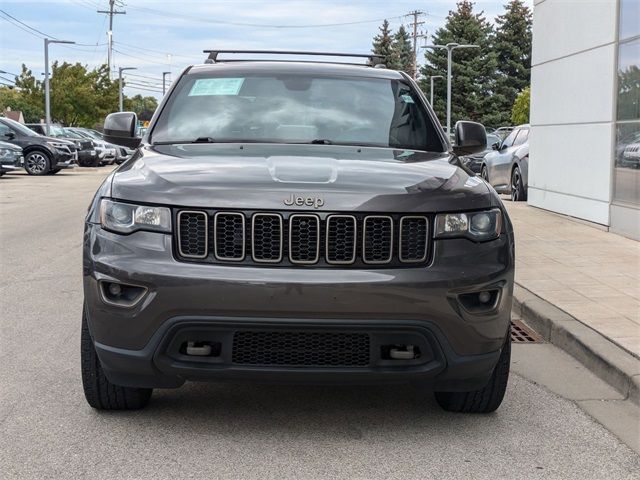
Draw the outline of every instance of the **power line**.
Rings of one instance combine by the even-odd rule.
[[[13,79],[5,78],[4,76],[0,76],[0,79],[5,80],[3,81],[11,82],[15,84],[15,80]]]
[[[173,18],[180,18],[207,23],[235,26],[259,28],[291,29],[312,28],[318,28],[353,25],[380,22],[386,19],[400,19],[404,16],[396,16],[383,18],[345,22],[329,23],[323,24],[289,25],[279,24],[261,24],[237,22],[211,19],[161,10],[145,7],[129,6],[130,9],[144,11],[151,14]]]
[[[133,50],[140,50],[144,51],[153,52],[166,56],[166,55],[170,55],[174,57],[178,57],[188,59],[200,58],[201,57],[181,55],[154,49],[151,49],[143,47],[118,41],[119,42],[112,42],[117,45],[118,45],[122,48]]]

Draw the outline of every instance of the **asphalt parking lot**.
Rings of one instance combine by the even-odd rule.
[[[515,345],[513,370],[505,403],[495,414],[481,416],[448,414],[440,410],[430,396],[408,387],[332,387],[189,384],[178,390],[156,391],[148,408],[140,412],[96,413],[85,403],[80,380],[79,357],[80,317],[82,303],[81,258],[83,217],[93,193],[109,169],[77,169],[54,176],[36,177],[12,173],[0,179],[0,381],[0,478],[345,478],[356,479],[531,478],[632,479],[640,473],[640,457],[573,401],[593,402],[593,409],[612,407],[621,397],[563,353],[548,345]]]

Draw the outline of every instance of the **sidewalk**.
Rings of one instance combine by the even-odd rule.
[[[517,203],[504,201],[514,225],[516,240],[516,283],[554,305],[631,353],[640,359],[640,243],[577,221],[532,207],[523,202]]]

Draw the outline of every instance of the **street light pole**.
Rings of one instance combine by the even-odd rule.
[[[434,80],[436,79],[440,79],[444,78],[444,77],[440,75],[430,76],[430,103],[433,107],[434,95]]]
[[[50,112],[50,95],[49,72],[49,61],[48,48],[50,43],[73,44],[76,43],[72,41],[54,40],[45,37],[44,42],[44,48],[45,70],[45,131],[48,136],[50,132],[51,115]]]
[[[123,110],[123,83],[122,72],[128,70],[135,70],[138,68],[134,67],[119,67],[118,72],[119,70],[119,76],[118,74],[119,82],[119,111],[122,112]]]
[[[473,45],[469,44],[461,45],[453,42],[445,45],[430,45],[422,47],[424,48],[438,48],[447,50],[447,134],[449,137],[451,130],[451,100],[452,78],[452,51],[459,48],[480,48],[479,45]]]
[[[172,72],[162,72],[162,88],[163,96],[165,95],[166,89],[166,75],[168,75]]]

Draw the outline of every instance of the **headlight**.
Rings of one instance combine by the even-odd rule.
[[[102,198],[100,208],[100,220],[103,228],[120,233],[131,233],[140,230],[146,230],[171,233],[171,213],[169,209],[165,207],[159,207],[138,205],[118,202]]]
[[[69,147],[68,143],[53,142],[47,142],[47,144],[53,148],[60,149],[70,148]]]
[[[499,237],[502,226],[502,212],[498,209],[485,211],[464,213],[453,213],[437,215],[436,220],[435,238],[458,237],[466,237],[473,240],[482,241],[490,240]]]
[[[15,159],[18,155],[18,152],[15,150],[7,148],[0,148],[0,159],[5,160],[11,160]]]

